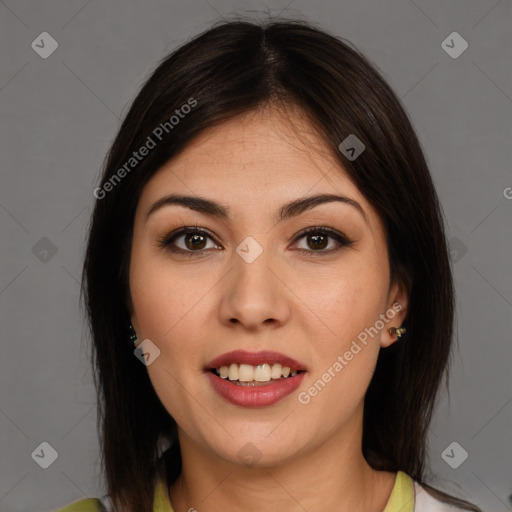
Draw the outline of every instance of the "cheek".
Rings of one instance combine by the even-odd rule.
[[[178,272],[169,265],[150,255],[141,252],[134,251],[130,271],[130,284],[134,307],[141,336],[150,339],[160,350],[160,356],[147,368],[148,374],[156,393],[171,416],[181,425],[185,425],[191,432],[195,427],[191,418],[195,416],[201,418],[205,413],[197,404],[192,397],[199,395],[196,387],[202,371],[196,355],[201,352],[200,339],[205,326],[200,324],[204,316],[204,305],[201,299],[210,286],[197,276],[197,272]]]
[[[357,408],[361,405],[373,375],[380,348],[380,335],[368,335],[367,329],[371,328],[379,318],[383,302],[382,297],[375,293],[375,288],[361,287],[355,283],[351,287],[345,282],[346,287],[326,296],[322,318],[329,327],[329,336],[316,337],[310,332],[314,371],[310,375],[301,394],[297,397],[300,404],[306,404],[311,417],[325,418],[325,429],[335,429],[342,423],[348,422]]]
[[[209,288],[207,276],[203,279],[197,275],[197,269],[184,269],[165,261],[165,256],[157,256],[148,249],[133,250],[130,271],[130,286],[133,302],[139,328],[144,336],[159,342],[163,342],[174,335],[183,325],[190,323],[190,319],[201,310],[201,299]]]
[[[302,292],[312,310],[323,323],[323,331],[327,334],[320,339],[331,340],[326,344],[332,348],[340,349],[361,333],[375,324],[386,305],[388,285],[388,275],[384,267],[380,265],[373,267],[365,264],[347,267],[346,271],[328,274],[323,278],[317,275],[314,282],[304,281]]]
[[[319,286],[313,287],[307,282],[303,290],[307,295],[309,303],[314,305],[313,310],[321,320],[321,325],[310,313],[309,335],[313,356],[313,365],[316,370],[310,379],[309,386],[317,383],[316,388],[311,390],[313,394],[323,395],[323,398],[317,401],[317,407],[336,410],[342,415],[344,408],[354,406],[362,399],[372,377],[380,348],[380,315],[385,312],[388,284],[388,277],[384,260],[383,264],[356,263],[347,270],[316,281]]]

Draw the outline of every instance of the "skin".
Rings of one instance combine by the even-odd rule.
[[[130,287],[133,304],[131,320],[140,340],[150,339],[162,353],[146,368],[159,399],[177,422],[183,461],[183,473],[168,491],[175,512],[240,510],[249,511],[352,511],[383,512],[397,474],[373,470],[361,455],[363,402],[380,350],[396,341],[387,328],[403,324],[408,301],[402,284],[391,282],[384,229],[376,212],[353,183],[304,115],[296,109],[279,110],[268,107],[237,117],[217,127],[203,131],[181,153],[157,171],[142,192],[136,212],[130,267]],[[212,388],[203,369],[214,357],[235,349],[279,351],[303,363],[309,371],[298,390],[272,406],[261,408],[242,408],[225,401]],[[370,327],[397,302],[403,307],[378,335],[371,337],[359,353],[305,406],[296,399],[326,372],[365,328]],[[171,193],[195,195],[218,201],[230,208],[230,220],[221,220],[179,205],[167,205],[146,216],[153,203]],[[352,205],[336,202],[322,204],[277,224],[274,215],[282,205],[296,199],[323,193],[344,195],[360,203],[367,219]],[[197,226],[211,231],[213,238],[200,239],[199,249],[180,235],[173,246],[196,253],[189,257],[158,246],[158,240],[183,226]],[[330,236],[324,245],[298,233],[311,226],[329,227],[346,235],[354,244],[341,246]],[[249,264],[235,250],[248,235],[254,238],[264,251]],[[237,454],[248,442],[257,447],[260,458],[251,468],[243,464]]]

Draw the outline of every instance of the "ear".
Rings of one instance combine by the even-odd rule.
[[[386,316],[389,320],[386,325],[381,334],[381,347],[384,348],[388,347],[399,340],[396,334],[390,334],[388,330],[392,327],[400,328],[407,315],[409,301],[407,288],[404,282],[397,277],[393,282],[390,287],[386,312]]]

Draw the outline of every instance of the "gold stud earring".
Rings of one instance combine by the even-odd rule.
[[[389,329],[389,334],[391,335],[396,334],[397,338],[398,341],[406,331],[406,328],[400,327],[401,328],[392,327],[390,328]]]

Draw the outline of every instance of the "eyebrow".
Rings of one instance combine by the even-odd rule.
[[[157,210],[165,206],[176,205],[183,206],[195,211],[227,221],[230,217],[230,209],[225,205],[202,197],[176,194],[172,194],[161,198],[152,205],[146,215],[146,219]],[[340,202],[354,207],[363,217],[367,224],[368,220],[364,210],[358,202],[345,196],[329,194],[321,194],[295,200],[282,206],[278,211],[276,217],[277,223],[300,214],[319,205],[334,202]]]

